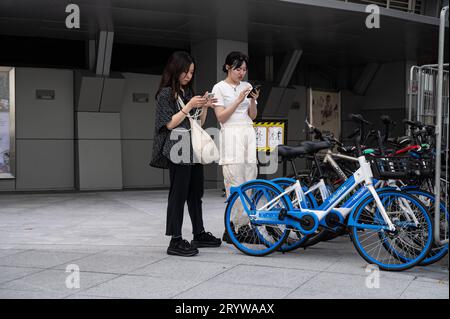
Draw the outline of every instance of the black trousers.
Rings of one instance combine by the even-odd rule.
[[[202,212],[202,199],[204,192],[204,178],[203,165],[199,164],[191,165],[180,165],[169,162],[170,188],[168,200],[166,228],[166,235],[171,236],[181,236],[184,212],[184,207],[187,200],[188,209],[192,224],[193,234],[198,234],[204,231]]]

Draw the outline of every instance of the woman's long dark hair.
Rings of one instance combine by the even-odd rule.
[[[163,72],[158,90],[155,97],[157,97],[161,89],[168,87],[172,88],[172,97],[175,102],[176,96],[181,94],[180,87],[180,83],[179,79],[181,74],[189,72],[190,65],[195,62],[188,52],[181,51],[177,51],[172,54],[169,58],[167,62]],[[193,92],[192,80],[183,88],[189,90]]]

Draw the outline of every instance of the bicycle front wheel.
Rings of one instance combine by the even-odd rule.
[[[290,210],[291,207],[284,196],[273,202],[268,210],[275,213],[277,217],[269,220],[271,222],[258,223],[258,219],[248,215],[248,212],[254,213],[282,193],[271,184],[260,181],[245,183],[240,189],[242,196],[237,191],[230,196],[224,217],[225,227],[234,246],[242,252],[248,255],[255,256],[264,256],[278,249],[285,241],[289,235],[290,230],[284,224],[279,221],[277,213],[281,212],[281,210]],[[256,197],[259,200],[255,201]]]
[[[371,196],[362,201],[354,211],[351,227],[351,238],[357,251],[368,263],[378,265],[380,269],[391,271],[399,271],[411,268],[418,264],[426,257],[430,250],[433,242],[432,229],[432,222],[425,206],[416,198],[406,193],[393,190],[376,191],[389,217],[395,227],[395,231],[385,230],[387,224],[383,218],[375,202],[375,198]],[[415,223],[412,214],[418,222]]]

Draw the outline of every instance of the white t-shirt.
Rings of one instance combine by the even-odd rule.
[[[245,81],[241,81],[237,87],[232,86],[225,81],[221,81],[213,87],[212,91],[215,95],[213,96],[219,101],[215,104],[226,108],[229,106],[239,97],[240,93],[249,87],[253,88],[249,83]],[[223,125],[234,124],[248,124],[252,125],[253,123],[252,119],[248,116],[248,110],[250,106],[251,100],[250,98],[245,98],[243,102],[237,107],[235,111],[230,117]]]

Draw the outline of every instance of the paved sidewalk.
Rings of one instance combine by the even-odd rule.
[[[369,289],[366,285],[367,276],[366,263],[357,253],[347,236],[306,249],[284,254],[276,253],[260,258],[243,255],[232,246],[224,244],[219,248],[201,249],[199,256],[188,258],[170,256],[166,254],[168,238],[164,237],[167,191],[127,191],[117,192],[42,194],[0,194],[0,298],[176,298],[414,298],[449,298],[448,256],[437,264],[397,273],[382,271],[378,288]],[[219,191],[212,190],[205,193],[204,201],[204,217],[206,230],[220,237],[223,232],[224,199]],[[76,267],[80,269],[80,288],[68,289],[66,283],[74,285],[72,270]],[[186,210],[183,234],[186,239],[192,240],[190,220]]]

